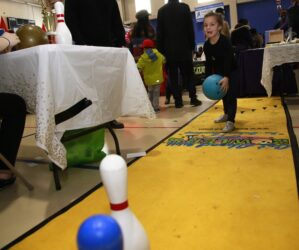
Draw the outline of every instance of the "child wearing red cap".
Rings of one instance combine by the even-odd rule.
[[[154,42],[150,39],[145,39],[142,44],[144,51],[137,63],[138,70],[142,72],[144,77],[144,81],[148,88],[148,95],[153,107],[156,113],[160,111],[159,106],[160,89],[160,85],[163,81],[163,65],[165,62],[165,58],[158,50],[154,48]]]

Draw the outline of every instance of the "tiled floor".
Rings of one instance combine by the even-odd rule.
[[[0,239],[0,248],[4,246],[35,226],[45,219],[52,215],[101,182],[97,169],[75,168],[70,168],[61,174],[62,190],[56,192],[52,175],[49,170],[47,157],[44,152],[35,145],[34,135],[35,127],[34,116],[27,116],[26,128],[19,153],[16,167],[35,187],[34,191],[29,192],[19,180],[9,188],[0,191],[0,226],[1,230]],[[161,97],[160,103],[162,107],[161,112],[157,114],[157,119],[151,120],[143,118],[129,117],[123,117],[118,120],[125,123],[125,129],[117,130],[116,131],[120,144],[122,155],[128,162],[133,159],[127,158],[127,154],[143,152],[155,145],[196,116],[208,109],[214,102],[206,99],[200,92],[200,87],[198,91],[199,98],[204,102],[200,107],[190,107],[188,98],[185,96],[185,107],[181,109],[175,109],[173,104],[166,107],[164,104],[164,97]],[[293,126],[298,139],[299,137],[299,101],[289,101],[289,109],[293,119]],[[110,134],[107,131],[106,136],[107,145],[109,153],[115,153],[115,148]]]

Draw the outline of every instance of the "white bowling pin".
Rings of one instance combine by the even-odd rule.
[[[107,155],[102,161],[100,165],[100,174],[108,197],[110,202],[111,211],[111,215],[119,224],[121,228],[123,234],[124,244],[124,250],[150,250],[149,242],[147,236],[143,227],[137,218],[130,209],[128,203],[127,178],[127,167],[126,163],[123,158],[118,155]]]
[[[56,32],[55,42],[58,44],[72,44],[72,36],[70,31],[65,23],[64,16],[64,6],[62,2],[58,1],[54,4],[54,5],[56,16],[56,29],[55,34]]]

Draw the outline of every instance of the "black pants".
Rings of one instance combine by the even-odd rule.
[[[175,100],[175,104],[178,105],[182,104],[182,88],[187,88],[189,92],[189,96],[191,100],[195,100],[197,98],[196,95],[196,90],[193,77],[194,74],[193,69],[193,64],[192,60],[186,60],[188,61],[172,62],[168,62],[167,65],[169,74],[169,78],[171,86],[171,90],[173,94]],[[182,77],[182,84],[183,85],[179,84],[179,71]]]
[[[24,128],[26,116],[26,105],[24,101],[20,96],[12,94],[4,93],[0,93],[0,120],[2,120],[0,127],[0,153],[4,155],[9,162],[13,165],[15,164],[16,158],[20,144]],[[7,167],[0,160],[0,169],[7,169]]]
[[[227,94],[222,98],[224,110],[224,113],[228,115],[228,121],[235,122],[235,118],[237,109],[237,72],[235,71],[231,73],[231,74],[229,82],[229,88]]]
[[[165,95],[166,99],[170,100],[172,94],[170,81],[169,78],[168,78],[166,82],[166,84]]]

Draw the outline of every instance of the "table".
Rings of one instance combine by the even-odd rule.
[[[36,114],[36,142],[38,146],[47,152],[50,160],[63,169],[67,168],[65,148],[60,141],[60,136],[64,131],[95,126],[111,121],[121,116],[137,116],[151,118],[155,117],[155,114],[132,56],[127,48],[116,48],[70,45],[52,44],[38,46],[0,55],[0,92],[16,93],[25,99],[28,111]],[[55,115],[69,108],[83,98],[88,98],[93,104],[74,117],[56,126]]]
[[[264,87],[266,90],[268,96],[272,96],[272,86],[273,70],[272,72],[273,67],[281,65],[286,63],[290,63],[299,62],[299,44],[293,43],[295,44],[281,44],[273,45],[270,47],[266,47],[264,50],[263,63],[262,70],[261,83]]]

